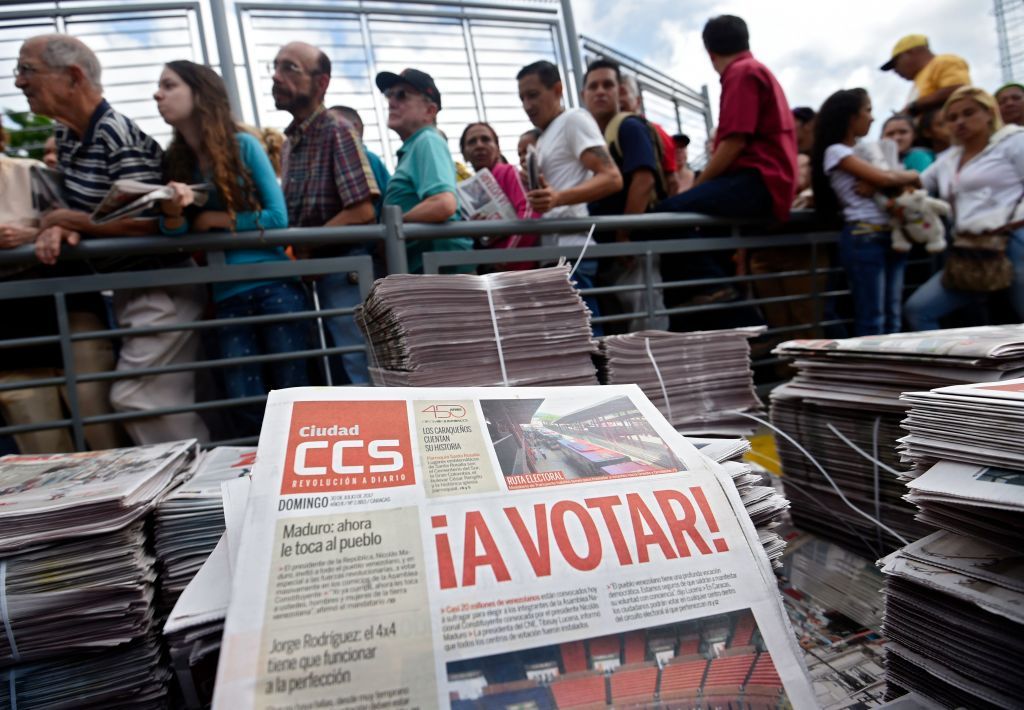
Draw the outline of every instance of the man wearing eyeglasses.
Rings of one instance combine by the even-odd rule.
[[[282,185],[286,200],[290,225],[300,227],[339,226],[365,224],[375,221],[373,201],[380,192],[365,154],[352,126],[325,109],[324,100],[330,80],[331,61],[321,50],[304,42],[293,42],[280,49],[270,68],[273,80],[272,93],[277,108],[289,112],[294,119],[285,131],[287,141],[282,152]],[[321,306],[326,309],[355,307],[361,300],[358,285],[348,273],[325,274],[317,283]],[[352,316],[335,316],[324,320],[335,347],[363,345],[363,338]],[[364,385],[370,383],[365,352],[361,350],[341,355],[341,362],[351,384]],[[299,256],[330,257],[368,253],[365,245],[323,245],[300,253]]]
[[[398,162],[384,197],[384,204],[400,206],[404,222],[441,223],[456,219],[457,204],[455,166],[446,141],[436,127],[438,113],[441,109],[441,96],[431,75],[408,67],[400,73],[382,72],[376,76],[376,85],[383,92],[388,104],[388,127],[399,135],[404,142],[397,152]],[[422,253],[426,251],[460,251],[472,249],[472,240],[465,238],[407,241],[408,265],[412,273],[423,273]],[[472,267],[455,267],[453,271],[472,271]]]
[[[155,219],[121,219],[102,225],[92,224],[90,216],[116,180],[129,179],[151,184],[162,184],[162,148],[127,117],[114,110],[103,97],[101,66],[94,52],[81,41],[68,35],[50,34],[30,38],[20,47],[15,84],[24,94],[32,112],[53,118],[57,123],[55,133],[59,171],[63,174],[66,208],[53,209],[41,217],[41,230],[35,241],[36,255],[43,264],[56,265],[63,243],[77,244],[82,237],[131,237],[157,232]],[[118,327],[135,329],[191,322],[200,319],[205,299],[203,289],[196,284],[154,288],[118,289],[113,294],[113,308]],[[157,408],[187,407],[194,404],[194,373],[186,371],[117,380],[110,389],[109,400],[118,412],[143,412]],[[125,371],[170,366],[194,361],[198,351],[198,336],[192,330],[125,335],[120,346],[116,370]],[[205,425],[195,411],[131,420],[124,424],[137,445],[196,437],[203,441],[209,436]],[[189,256],[163,255],[150,257],[106,260],[92,264],[105,270],[133,270],[192,266]],[[79,330],[98,330],[105,317],[101,316]],[[62,262],[57,273],[67,273],[74,266]],[[88,370],[95,372],[108,368],[93,363]]]

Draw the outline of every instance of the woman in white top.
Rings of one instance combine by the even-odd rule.
[[[975,234],[999,229],[1007,224],[1024,219],[1024,126],[1003,126],[995,99],[984,90],[974,87],[961,87],[950,96],[942,110],[952,133],[953,146],[942,154],[922,175],[924,187],[953,205],[955,232]],[[986,294],[948,289],[942,283],[942,275],[940,271],[913,294],[906,306],[907,324],[914,330],[938,330],[940,318],[964,306],[984,301]],[[1014,266],[1014,282],[1010,289],[1010,297],[1018,316],[1024,320],[1024,227],[1011,232],[1007,253]]]
[[[816,211],[825,218],[833,218],[841,208],[844,222],[839,245],[840,261],[846,273],[854,303],[856,336],[898,332],[901,328],[901,304],[906,255],[891,250],[890,216],[870,197],[863,197],[855,190],[859,181],[878,189],[899,188],[919,182],[918,172],[903,170],[887,171],[876,167],[853,154],[857,139],[867,135],[873,121],[870,100],[866,91],[860,88],[838,91],[826,99],[818,114],[811,157],[812,179]]]

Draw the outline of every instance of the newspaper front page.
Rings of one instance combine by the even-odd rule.
[[[673,699],[745,700],[768,707],[814,707],[814,699],[766,557],[728,475],[676,433],[636,386],[542,388],[312,388],[273,392],[268,402],[244,523],[218,672],[214,708],[473,708],[484,697],[503,706],[557,707],[591,702],[658,706]]]

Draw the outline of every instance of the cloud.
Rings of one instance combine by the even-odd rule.
[[[890,57],[892,46],[900,36],[911,33],[926,34],[935,53],[958,53],[969,62],[974,83],[992,90],[1000,84],[994,17],[988,4],[970,0],[932,0],[924,13],[919,4],[874,0],[840,3],[833,0],[788,0],[785,4],[758,0],[734,0],[726,4],[703,0],[682,4],[668,0],[648,0],[643,7],[644,17],[658,18],[655,30],[636,16],[636,5],[609,0],[576,0],[573,4],[578,31],[652,65],[694,89],[707,84],[716,118],[719,82],[706,57],[700,35],[707,17],[720,14],[737,14],[745,19],[750,29],[752,51],[775,72],[792,106],[807,105],[817,108],[829,94],[841,88],[864,87],[871,94],[877,120],[904,105],[911,85],[891,72],[882,72],[877,68]]]

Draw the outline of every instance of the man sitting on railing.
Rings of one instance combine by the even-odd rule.
[[[747,25],[740,17],[725,15],[711,18],[703,29],[703,40],[713,66],[722,79],[719,122],[711,158],[690,189],[666,200],[656,207],[656,211],[693,212],[723,217],[788,219],[795,192],[798,172],[795,123],[782,88],[771,72],[750,54]],[[679,259],[666,259],[662,262],[665,281],[680,277],[678,271],[688,272],[693,277],[711,278],[724,276],[721,267],[709,257],[694,261],[688,254],[686,265]],[[728,300],[730,289],[718,289],[722,297],[708,300]]]
[[[331,75],[331,62],[323,51],[304,42],[293,42],[281,48],[272,64],[273,78],[272,94],[277,108],[289,112],[294,119],[285,132],[288,139],[283,151],[282,184],[285,195],[290,226],[297,227],[341,226],[371,223],[375,220],[374,201],[381,193],[354,128],[346,120],[340,120],[325,108],[324,101]],[[321,306],[327,309],[352,308],[361,302],[359,287],[351,273],[324,274],[316,284]],[[363,339],[352,315],[330,317],[324,321],[335,347],[363,345]],[[365,350],[341,355],[344,371],[352,384],[367,385],[369,380]],[[363,245],[325,245],[309,251],[300,250],[300,256],[328,257],[367,254]]]
[[[55,265],[63,243],[76,245],[83,236],[139,236],[156,232],[156,220],[125,218],[102,225],[92,224],[90,216],[116,180],[131,179],[153,184],[162,184],[161,147],[132,121],[116,111],[103,99],[99,59],[83,42],[65,35],[52,34],[30,38],[21,46],[16,72],[16,86],[24,92],[32,112],[58,120],[56,135],[59,168],[64,178],[64,198],[69,207],[51,210],[43,216],[34,248],[41,263]],[[123,289],[114,292],[114,311],[120,328],[135,328],[193,322],[200,317],[204,299],[202,288],[192,285],[157,288]],[[116,410],[138,412],[163,407],[188,406],[194,403],[194,373],[176,372],[116,381],[111,390],[111,402]],[[116,369],[124,371],[167,366],[195,360],[199,344],[194,332],[188,330],[124,336]],[[194,411],[129,421],[125,425],[134,440],[140,444],[190,438],[207,438],[206,426]],[[162,268],[191,265],[188,257],[150,257],[144,265],[134,261],[130,268]],[[106,264],[113,270],[126,264]]]

